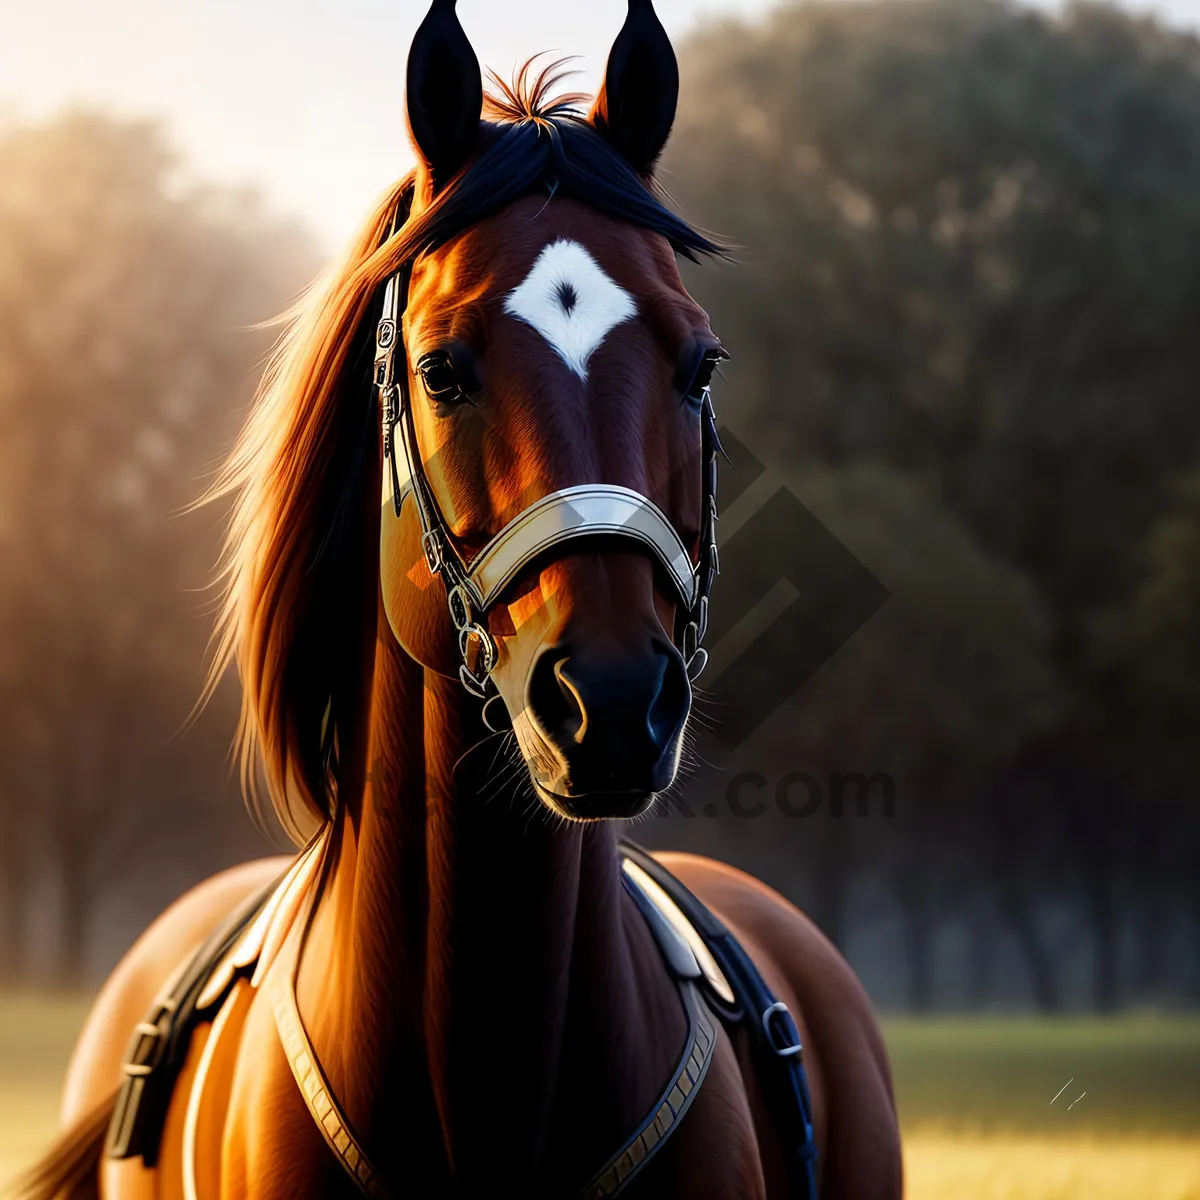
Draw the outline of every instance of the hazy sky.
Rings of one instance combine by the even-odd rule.
[[[427,7],[424,0],[40,0],[0,0],[0,104],[28,117],[43,114],[70,102],[100,103],[117,111],[161,116],[197,170],[214,179],[255,182],[278,208],[304,216],[332,242],[345,238],[380,190],[405,170],[410,160],[402,116],[404,65],[410,38]],[[515,62],[540,49],[581,55],[583,90],[594,90],[608,48],[624,18],[626,0],[460,0],[458,11],[483,64],[508,75]],[[771,0],[658,0],[656,7],[672,36],[708,16],[728,11],[750,16],[771,7]],[[1200,24],[1200,0],[1163,0],[1155,6],[1178,24]]]

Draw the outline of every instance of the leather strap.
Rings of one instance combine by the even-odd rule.
[[[706,905],[648,852],[625,838],[618,844],[622,858],[637,865],[666,892],[703,941],[730,987],[736,1003],[731,1007],[722,996],[709,992],[709,1000],[726,1025],[741,1025],[747,1032],[776,1126],[789,1152],[797,1200],[817,1200],[817,1153],[812,1118],[812,1107],[798,1029],[786,1004],[775,997],[740,942]]]
[[[268,976],[267,985],[277,1029],[285,1055],[302,1097],[318,1129],[343,1168],[363,1194],[376,1200],[390,1200],[391,1194],[339,1105],[305,1029],[297,1006],[295,984],[300,954],[308,922],[307,916],[294,926],[280,955]]]
[[[148,1169],[157,1166],[163,1129],[174,1087],[185,1062],[193,1030],[200,1022],[211,1019],[234,983],[234,973],[225,974],[219,992],[207,986],[220,971],[229,953],[277,890],[278,881],[243,903],[190,957],[167,985],[144,1020],[135,1029],[122,1068],[124,1076],[107,1133],[105,1155],[113,1159],[140,1157]]]
[[[697,601],[697,578],[687,550],[666,515],[648,498],[621,485],[577,485],[550,493],[522,511],[490,541],[468,567],[464,581],[476,606],[483,611],[491,607],[502,590],[535,558],[557,545],[587,536],[628,537],[651,550],[671,579],[684,605],[690,610]]]
[[[667,891],[636,862],[632,858],[624,857],[622,863],[623,870],[652,902],[661,919],[681,938],[692,955],[708,988],[720,1002],[731,1008],[736,1007],[736,998],[728,981],[721,970],[704,940]]]
[[[607,1200],[620,1194],[647,1165],[676,1130],[695,1097],[709,1069],[716,1045],[716,1027],[696,985],[700,970],[690,952],[635,879],[626,872],[622,879],[644,916],[677,983],[688,1024],[688,1031],[677,1067],[649,1114],[621,1147],[600,1169],[581,1193],[580,1200]]]
[[[580,1200],[607,1200],[620,1194],[662,1148],[674,1132],[696,1096],[709,1068],[716,1045],[716,1028],[695,984],[690,981],[679,981],[679,990],[688,1020],[689,1030],[683,1054],[674,1074],[652,1110],[635,1132],[598,1172],[581,1193]]]
[[[490,608],[507,585],[534,559],[560,544],[591,536],[628,538],[651,550],[670,580],[688,612],[698,603],[698,577],[687,550],[671,522],[651,500],[635,491],[617,484],[576,485],[549,493],[515,516],[465,567],[461,582],[475,608],[483,612]],[[401,486],[401,502],[412,490],[411,476]]]
[[[248,984],[243,982],[240,994],[236,984],[229,991],[212,1021],[193,1079],[185,1115],[181,1155],[184,1200],[201,1200],[202,1192],[200,1181],[203,1174],[211,1193],[214,1177],[219,1175],[219,1164],[199,1153],[204,1140],[201,1130],[218,1137],[226,1115],[227,1093],[220,1098],[210,1098],[206,1106],[205,1094],[220,1046],[233,1017],[235,1029],[239,1028],[239,1020],[244,1018],[248,1000],[252,994]],[[234,1068],[232,1062],[225,1069],[230,1076]]]

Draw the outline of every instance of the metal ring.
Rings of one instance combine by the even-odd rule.
[[[472,623],[459,630],[459,645],[460,655],[471,670],[469,662],[470,639],[474,637],[478,639],[481,651],[481,662],[475,665],[481,668],[485,677],[491,673],[497,662],[497,649],[489,632],[479,623]]]
[[[498,692],[489,697],[484,703],[481,715],[484,725],[495,734],[512,728],[512,720],[504,701]]]
[[[771,1028],[771,1018],[778,1013],[787,1013],[790,1017],[790,1011],[786,1003],[782,1001],[776,1001],[765,1009],[762,1015],[762,1026],[768,1042],[772,1050],[779,1056],[785,1058],[801,1054],[803,1049],[802,1044],[799,1040],[793,1045],[781,1047],[777,1045]]]
[[[465,689],[471,694],[480,699],[487,699],[487,682],[486,678],[482,681],[473,676],[464,662],[459,664],[459,677]]]

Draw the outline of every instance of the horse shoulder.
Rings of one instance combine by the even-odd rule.
[[[113,1094],[122,1079],[121,1066],[134,1028],[143,1019],[167,982],[218,924],[255,891],[264,887],[287,867],[287,858],[269,858],[243,864],[214,875],[186,893],[161,914],[126,953],[98,993],[76,1044],[66,1078],[61,1113],[64,1127],[81,1118]]]
[[[738,937],[775,994],[789,1005],[801,1033],[814,1110],[814,1122],[822,1176],[822,1195],[834,1198],[870,1195],[878,1200],[891,1200],[903,1194],[900,1140],[889,1064],[883,1038],[864,989],[847,962],[820,930],[784,897],[746,873],[714,860],[683,853],[656,854]]]

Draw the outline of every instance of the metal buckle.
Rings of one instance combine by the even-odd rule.
[[[397,407],[397,389],[394,384],[390,386],[380,386],[380,396],[382,408],[383,443],[383,451],[385,458],[393,456],[395,449],[395,427],[398,418]]]
[[[460,634],[469,629],[473,623],[473,617],[471,601],[462,584],[455,584],[447,592],[447,601],[453,624]]]
[[[696,621],[690,621],[683,630],[682,649],[682,655],[686,663],[690,663],[695,656],[699,648],[699,627]]]
[[[771,1020],[776,1014],[791,1014],[786,1002],[776,1001],[765,1009],[761,1017],[762,1025],[768,1043],[775,1054],[782,1058],[790,1057],[802,1054],[803,1048],[798,1035],[795,1044],[779,1046],[773,1031]]]
[[[437,530],[431,529],[424,533],[421,540],[422,548],[431,574],[436,575],[441,571],[444,562]]]

